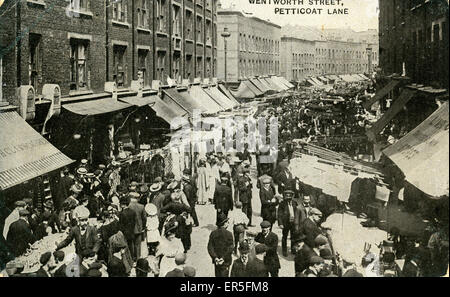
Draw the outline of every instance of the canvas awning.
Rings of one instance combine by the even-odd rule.
[[[328,83],[329,79],[324,76],[319,76],[321,77],[317,77],[317,79],[324,83]]]
[[[267,89],[269,93],[273,93],[272,94],[277,92],[277,89],[276,89],[272,87],[262,78],[258,78],[257,80]]]
[[[276,76],[272,76],[274,77],[270,77],[274,80],[285,87],[286,89],[287,90],[288,90],[294,86],[291,87],[291,84],[281,77]]]
[[[394,144],[384,150],[383,153],[393,161],[404,174],[407,181],[425,193],[435,198],[449,195],[449,173],[448,169],[449,159],[449,103],[447,102],[413,130]]]
[[[121,110],[131,107],[132,105],[123,102],[117,101],[111,98],[107,98],[103,99],[100,99],[88,101],[66,104],[61,107],[73,113],[81,115],[95,115],[104,114]]]
[[[267,79],[269,80],[274,84],[283,91],[285,91],[289,89],[286,85],[281,82],[274,76],[271,77]]]
[[[231,93],[225,86],[220,84],[221,85],[218,85],[219,90],[225,95],[233,102],[237,105],[239,105],[240,104]]]
[[[163,90],[163,97],[161,98],[165,104],[169,106],[171,110],[175,111],[178,114],[188,113],[188,116],[192,116],[192,110],[188,109],[180,102],[184,101],[184,99],[179,95],[177,90],[175,89],[167,89]]]
[[[277,78],[289,88],[293,88],[296,87],[292,84],[285,78],[281,76]]]
[[[318,84],[316,82],[310,79],[307,79],[306,82],[308,82],[311,86],[315,86]]]
[[[311,77],[310,80],[314,81],[316,85],[323,85],[323,83],[316,78],[315,77]]]
[[[135,97],[130,97],[118,98],[118,100],[126,103],[140,107],[151,104],[153,103],[152,97],[154,96],[149,96],[143,97],[133,96]]]
[[[374,125],[367,131],[367,135],[371,141],[375,141],[376,137],[391,120],[399,113],[411,98],[415,95],[416,91],[408,89],[404,89],[400,96],[397,99],[393,101],[392,105]]]
[[[178,109],[173,109],[160,98],[157,96],[152,96],[148,97],[151,98],[153,102],[154,103],[150,106],[156,112],[157,116],[163,119],[168,123],[171,124],[174,119],[180,117],[184,117],[188,115],[186,111]]]
[[[198,86],[191,86],[190,90],[189,91],[190,96],[200,105],[209,113],[216,113],[220,111],[224,110],[224,108],[210,96],[208,95],[202,87]]]
[[[263,80],[273,89],[279,92],[286,90],[283,88],[282,88],[276,84],[271,80],[269,79],[271,78],[264,78]]]
[[[256,79],[249,79],[249,81],[263,93],[263,94],[269,91],[269,89],[268,89],[263,85],[262,85],[260,81]]]
[[[216,87],[212,87],[208,89],[204,89],[205,92],[210,96],[223,107],[224,110],[232,109],[234,107],[238,104],[230,99],[226,96]]]
[[[235,97],[237,98],[244,99],[254,99],[256,96],[256,94],[242,81],[239,86],[237,90],[233,91],[235,90],[230,89],[231,94]]]
[[[367,102],[363,103],[364,108],[368,110],[373,104],[382,99],[390,92],[396,88],[400,83],[400,80],[391,80],[387,85],[377,92],[376,92],[375,96],[368,100]]]
[[[257,97],[262,96],[265,94],[260,90],[248,80],[246,80],[242,82],[247,86],[245,87],[249,88]]]
[[[6,112],[0,113],[0,190],[4,190],[19,184],[68,165],[75,162],[62,153],[31,127],[16,111],[12,112]]]

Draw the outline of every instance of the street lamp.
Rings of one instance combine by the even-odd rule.
[[[227,41],[226,39],[231,36],[230,32],[229,32],[227,27],[226,26],[221,34],[221,35],[224,39],[224,60],[225,68],[224,66],[225,74],[224,78],[225,80],[225,85],[227,85]]]
[[[370,76],[372,73],[372,49],[371,47],[367,47],[366,50],[367,50],[368,58],[368,72]]]

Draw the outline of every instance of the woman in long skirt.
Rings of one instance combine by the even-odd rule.
[[[202,205],[206,204],[208,201],[208,197],[207,193],[209,185],[209,180],[208,173],[206,167],[206,161],[202,158],[199,162],[198,172],[197,183],[197,191],[198,203]]]
[[[162,256],[160,264],[159,276],[163,277],[169,272],[176,268],[177,266],[175,262],[175,256],[180,253],[184,253],[184,248],[182,243],[180,239],[175,237],[176,231],[178,227],[178,223],[173,221],[165,224],[163,232],[164,236],[161,237],[161,241],[157,248],[156,255],[157,258]]]

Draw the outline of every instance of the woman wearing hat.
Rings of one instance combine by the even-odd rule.
[[[163,277],[170,271],[176,268],[175,257],[178,253],[183,253],[184,249],[183,245],[180,239],[176,237],[176,231],[178,227],[178,224],[175,219],[175,216],[171,216],[166,219],[166,222],[163,228],[163,235],[161,238],[160,244],[158,245],[156,253],[156,258],[161,257],[160,268],[160,272],[159,276]]]
[[[145,206],[145,210],[147,214],[146,228],[147,232],[147,237],[146,235],[149,254],[150,255],[155,255],[156,249],[158,245],[160,240],[159,223],[159,219],[158,215],[157,208],[154,204],[150,203]]]

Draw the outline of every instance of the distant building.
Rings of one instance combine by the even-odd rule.
[[[227,41],[227,81],[234,82],[249,77],[280,73],[280,39],[281,27],[271,22],[254,17],[246,16],[243,12],[227,10],[218,10],[218,56],[217,77],[222,80],[225,79],[225,63],[224,40],[220,35],[226,27],[231,34]]]
[[[405,1],[379,0],[380,13],[379,18],[380,42],[380,66],[384,74],[388,75],[394,73],[401,75],[405,69],[406,75],[414,82],[422,84],[432,84],[442,88],[449,88],[449,74],[448,70],[449,56],[449,2],[444,0],[431,1],[427,0],[413,0]]]
[[[316,42],[292,37],[281,37],[281,75],[291,81],[300,81],[310,76],[315,76],[316,72],[315,65]]]
[[[309,76],[317,76],[331,74],[338,75],[343,74],[366,73],[373,71],[378,64],[378,36],[376,30],[369,30],[360,32],[356,32],[350,29],[328,29],[320,30],[316,28],[305,26],[295,26],[289,25],[282,28],[282,47],[281,57],[282,61],[281,68],[281,74],[289,80],[301,81]]]

